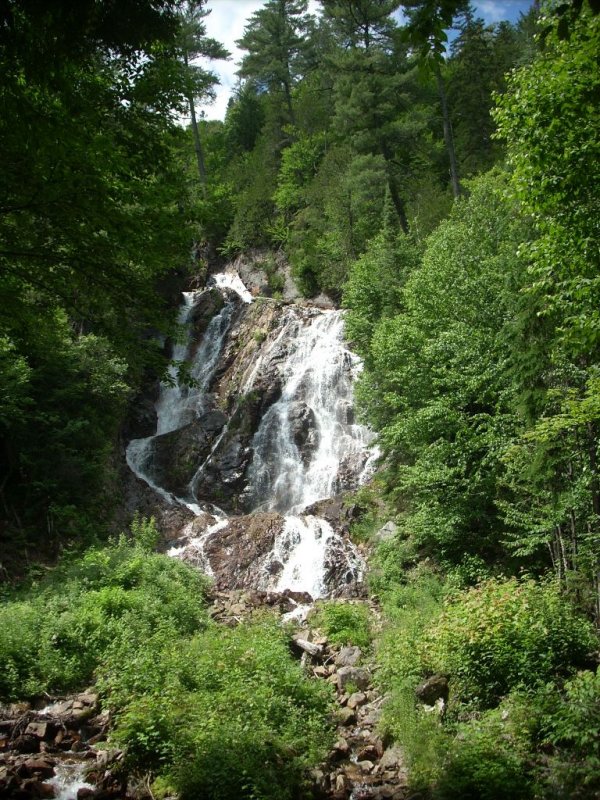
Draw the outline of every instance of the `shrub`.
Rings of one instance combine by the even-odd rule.
[[[95,669],[115,642],[134,639],[142,643],[159,627],[168,627],[173,638],[191,634],[206,625],[203,597],[208,582],[200,573],[173,559],[148,552],[156,532],[151,521],[137,519],[133,525],[134,542],[122,537],[108,546],[92,548],[82,555],[70,556],[39,585],[21,599],[5,602],[0,607],[0,659],[6,666],[0,673],[0,699],[17,699],[49,691],[66,691],[83,686],[92,679]]]
[[[573,609],[555,581],[537,583],[530,579],[489,580],[470,590],[450,591],[432,571],[422,568],[408,577],[408,583],[384,594],[387,624],[377,650],[377,681],[390,699],[383,709],[382,732],[401,743],[409,770],[411,788],[443,800],[519,800],[532,797],[538,800],[582,800],[597,793],[600,758],[600,677],[585,671],[566,683],[562,692],[555,682],[587,659],[597,642],[591,625]],[[443,718],[416,703],[415,689],[425,675],[439,672],[452,676],[450,703]]]
[[[582,671],[566,683],[562,694],[552,686],[544,694],[544,711],[541,722],[542,742],[545,750],[551,750],[551,756],[540,761],[538,768],[538,784],[536,796],[548,800],[581,800],[600,796],[600,669],[596,672]]]
[[[213,627],[184,643],[173,643],[163,638],[157,671],[149,661],[130,663],[127,644],[111,651],[102,682],[111,702],[124,703],[118,716],[115,734],[118,743],[127,746],[131,766],[163,770],[163,778],[185,798],[205,797],[209,800],[237,800],[241,798],[276,800],[296,797],[302,784],[304,772],[324,757],[331,738],[328,722],[331,686],[306,678],[299,664],[290,658],[285,634],[271,617],[232,629]],[[140,674],[144,675],[144,686],[140,686]]]
[[[331,743],[331,686],[308,678],[290,655],[286,633],[270,616],[232,630],[210,623],[202,602],[207,580],[194,569],[174,559],[148,552],[155,538],[153,522],[137,519],[133,527],[133,541],[123,536],[117,541],[68,559],[26,597],[0,605],[0,696],[9,700],[46,691],[78,689],[95,677],[103,705],[113,710],[115,742],[126,746],[128,766],[158,774],[157,798],[173,789],[184,799],[229,800],[291,800],[301,794],[305,772],[324,758]]]
[[[536,689],[511,693],[497,709],[485,712],[475,719],[458,725],[434,796],[444,800],[457,797],[490,800],[533,798],[537,800],[584,800],[600,796],[600,674],[583,670],[561,687],[551,682]]]
[[[333,601],[321,603],[311,617],[311,623],[321,629],[331,643],[342,645],[355,645],[365,649],[369,647],[371,642],[371,630],[370,613],[368,607],[361,603],[350,603],[342,601]]]
[[[409,771],[411,788],[418,791],[433,784],[441,770],[449,741],[438,714],[429,713],[417,705],[414,690],[422,678],[422,667],[419,655],[419,647],[426,629],[441,612],[444,584],[438,575],[425,567],[411,573],[405,572],[402,578],[404,582],[394,586],[392,581],[388,581],[383,596],[387,622],[377,648],[378,669],[375,677],[382,692],[389,698],[383,708],[382,733],[401,743]]]
[[[533,687],[585,664],[595,644],[592,626],[577,613],[554,581],[539,583],[529,579],[519,581],[513,578],[508,580],[491,579],[470,590],[456,594],[447,604],[436,625],[427,631],[420,647],[422,666],[427,673],[443,672],[452,675],[457,697],[467,697],[486,706],[494,705],[502,696],[518,686]]]
[[[443,769],[439,774],[434,796],[440,800],[453,800],[457,798],[464,800],[524,800],[532,796],[532,781],[528,766],[531,744],[529,731],[521,716],[504,709],[485,712],[480,718],[458,726],[457,734],[449,747]]]
[[[428,626],[432,625],[441,612],[445,588],[443,580],[434,572],[426,568],[404,574],[405,583],[388,590],[384,596],[387,622],[377,648],[377,658],[379,666],[377,679],[384,692],[390,692],[407,680],[414,686],[421,680],[423,671],[420,655],[421,644]]]

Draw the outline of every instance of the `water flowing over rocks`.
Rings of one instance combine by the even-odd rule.
[[[362,365],[343,343],[343,313],[310,305],[256,296],[265,285],[259,281],[260,257],[236,264],[249,286],[232,267],[209,278],[206,290],[184,293],[179,318],[182,334],[172,351],[173,362],[188,361],[191,383],[179,383],[176,363],[171,367],[170,382],[162,385],[154,403],[157,427],[148,435],[151,418],[147,400],[143,405],[143,436],[129,441],[126,460],[135,477],[128,478],[130,506],[156,515],[170,554],[188,560],[213,576],[217,589],[251,589],[267,592],[305,592],[313,598],[357,594],[363,574],[362,558],[347,536],[352,512],[346,509],[340,493],[355,488],[365,478],[365,467],[372,456],[370,432],[354,420],[352,387]]]
[[[92,690],[64,698],[50,699],[45,705],[34,708],[28,702],[0,708],[0,797],[17,800],[29,800],[35,798],[54,798],[58,800],[81,800],[85,797],[94,800],[119,800],[128,796],[126,780],[119,766],[124,754],[118,750],[96,749],[96,745],[104,742],[110,723],[110,714],[100,711],[96,694]]]
[[[179,319],[183,335],[173,347],[173,361],[188,360],[192,384],[178,383],[176,366],[171,367],[171,381],[154,394],[155,429],[148,431],[152,415],[147,399],[143,406],[143,435],[128,442],[130,508],[156,515],[167,554],[187,561],[212,577],[210,616],[222,625],[235,626],[268,608],[302,625],[290,647],[314,678],[328,681],[337,693],[337,741],[326,762],[312,776],[314,796],[326,800],[362,800],[405,797],[405,776],[399,752],[384,745],[377,732],[383,701],[372,684],[372,672],[359,647],[335,647],[304,621],[315,599],[335,596],[353,603],[364,597],[362,551],[350,542],[350,527],[361,511],[345,495],[370,477],[377,454],[369,431],[355,420],[352,387],[363,366],[343,341],[343,316],[326,297],[317,304],[300,301],[285,280],[282,300],[272,299],[272,263],[258,252],[208,279],[207,289],[184,293]]]

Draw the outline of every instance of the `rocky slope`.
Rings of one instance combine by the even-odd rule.
[[[128,470],[123,471],[126,508],[156,517],[170,553],[191,561],[215,576],[218,588],[291,589],[318,595],[359,593],[362,564],[348,537],[347,511],[340,499],[344,491],[357,487],[370,456],[368,431],[354,421],[351,387],[361,364],[345,347],[341,336],[343,321],[339,313],[306,303],[251,296],[266,289],[256,260],[238,264],[253,290],[249,293],[234,270],[212,277],[213,287],[187,296],[182,315],[188,343],[175,354],[190,361],[194,386],[163,387],[138,403],[138,410],[129,426]],[[319,575],[302,583],[300,562],[320,559]],[[314,504],[333,497],[338,498],[322,517]]]

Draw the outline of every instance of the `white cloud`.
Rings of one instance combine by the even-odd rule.
[[[510,19],[514,17],[515,12],[522,10],[524,5],[528,5],[522,0],[479,0],[475,3],[478,12],[484,19],[489,24],[503,20]]]
[[[212,11],[205,19],[207,35],[222,43],[231,52],[231,58],[227,61],[219,61],[209,62],[204,59],[199,59],[199,63],[211,69],[219,76],[220,85],[216,87],[216,99],[212,104],[199,105],[199,110],[205,114],[209,119],[223,119],[225,114],[229,97],[237,79],[236,72],[242,54],[235,45],[235,41],[242,37],[246,23],[249,17],[264,4],[264,0],[210,0],[207,6]]]

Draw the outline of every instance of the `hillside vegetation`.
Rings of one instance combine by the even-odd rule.
[[[0,700],[9,701],[82,688],[93,680],[114,716],[114,741],[127,746],[128,767],[156,778],[154,795],[265,800],[307,796],[306,775],[326,754],[331,737],[331,694],[290,659],[286,634],[267,616],[228,630],[209,620],[204,577],[152,551],[154,524],[135,518],[132,535],[114,539],[115,473],[126,410],[142,387],[165,375],[168,363],[156,334],[174,334],[173,300],[187,277],[247,251],[279,252],[307,299],[324,292],[345,309],[347,338],[365,363],[356,394],[361,416],[376,431],[382,455],[376,479],[352,498],[361,514],[352,534],[370,547],[370,591],[383,611],[383,627],[374,646],[379,690],[388,696],[380,731],[403,747],[413,796],[446,800],[583,800],[600,797],[600,681],[597,631],[600,620],[600,137],[600,16],[596,0],[544,2],[515,23],[488,25],[462,0],[320,0],[320,16],[310,16],[306,0],[269,0],[250,17],[242,37],[239,80],[223,122],[200,120],[187,131],[175,121],[196,99],[209,97],[217,77],[190,63],[197,54],[223,59],[223,47],[205,35],[205,2],[37,3],[8,2],[0,13],[0,63],[2,67],[0,262],[0,537],[6,593],[0,611]],[[349,627],[370,643],[369,620],[334,607],[320,613],[335,635]],[[59,566],[42,580],[36,562],[60,555]],[[432,678],[440,690],[432,703],[421,701]],[[268,275],[273,294],[281,290],[282,276]],[[394,533],[377,535],[390,519]],[[20,590],[12,579],[29,573]]]

